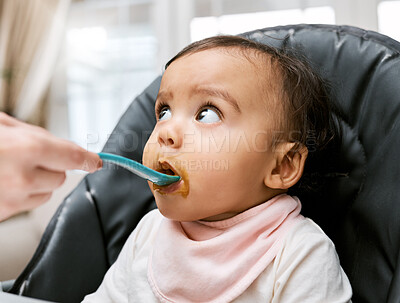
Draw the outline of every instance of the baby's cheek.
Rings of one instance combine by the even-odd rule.
[[[156,152],[154,147],[154,143],[153,145],[149,139],[144,148],[142,159],[144,165],[148,167],[154,167],[154,163],[156,160],[156,156],[155,158]]]
[[[200,186],[203,192],[206,190],[208,192],[215,191],[221,188],[226,182],[227,178],[229,178],[229,171],[225,168],[221,167],[221,164],[219,163],[219,159],[213,159],[209,160],[202,161],[201,168],[194,171],[192,169],[191,178],[191,186]]]

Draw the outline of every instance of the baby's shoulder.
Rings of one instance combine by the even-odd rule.
[[[312,219],[308,218],[304,218],[304,219],[294,225],[288,233],[285,242],[294,244],[298,245],[305,242],[309,244],[314,243],[325,243],[330,245],[334,245],[330,238],[327,236],[320,226],[315,223]]]
[[[150,211],[138,222],[137,228],[141,228],[152,227],[155,225],[157,225],[161,222],[163,217],[159,210],[158,209],[154,209]]]
[[[272,269],[274,281],[274,297],[277,301],[303,302],[304,298],[308,298],[308,302],[351,302],[352,291],[349,280],[340,265],[340,261],[333,243],[320,227],[310,219],[303,218],[300,222],[296,223],[289,232],[283,241],[281,248],[274,261]]]
[[[315,235],[319,235],[324,237],[328,237],[318,224],[315,223],[312,219],[305,217],[303,217],[303,219],[296,223],[290,231],[289,234],[293,236],[306,235],[310,236]]]
[[[146,214],[140,221],[131,235],[128,241],[135,242],[135,244],[140,246],[153,239],[156,235],[163,217],[158,209],[154,209]]]
[[[350,283],[346,275],[340,265],[340,261],[333,242],[331,240],[317,224],[310,219],[304,218],[298,223],[294,225],[285,238],[274,262],[275,287],[274,291],[277,298],[278,298],[291,297],[291,302],[300,302],[300,298],[308,297],[313,302],[350,302],[352,293]]]
[[[288,257],[291,255],[295,254],[299,257],[302,256],[305,258],[314,256],[315,257],[328,256],[333,259],[337,259],[337,256],[335,246],[333,242],[317,224],[312,220],[308,218],[305,218],[294,225],[288,233],[283,241],[281,251],[282,257]]]

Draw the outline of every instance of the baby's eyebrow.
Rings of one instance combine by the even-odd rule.
[[[156,100],[160,100],[162,101],[166,100],[171,99],[173,98],[173,94],[172,93],[168,91],[160,90],[157,96]]]
[[[236,100],[228,91],[221,89],[213,87],[198,87],[194,88],[192,93],[197,94],[204,94],[217,97],[223,99],[233,106],[236,111],[240,113],[241,111],[237,101]]]

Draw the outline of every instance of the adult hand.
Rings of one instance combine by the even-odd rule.
[[[96,153],[89,152],[73,143],[56,137],[39,127],[26,124],[0,112],[0,222],[20,212],[32,209],[48,200],[51,196],[53,190],[62,185],[66,178],[65,171],[72,169],[79,169],[93,172],[102,166],[102,162]]]

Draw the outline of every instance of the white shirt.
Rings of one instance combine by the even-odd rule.
[[[339,260],[333,243],[317,225],[310,219],[305,219],[295,225],[288,233],[275,259],[251,285],[248,289],[232,302],[238,303],[261,302],[270,302],[297,303],[301,302],[314,303],[328,303],[351,302],[352,292],[348,278],[340,266]],[[163,217],[158,210],[153,210],[142,219],[125,244],[116,262],[111,266],[98,290],[94,293],[85,297],[84,303],[97,302],[95,303],[108,302],[122,303],[127,302],[142,302],[149,303],[158,301],[152,291],[147,278],[148,260],[157,232]]]

